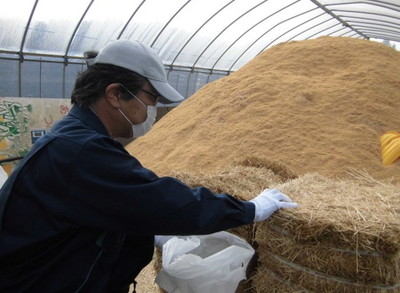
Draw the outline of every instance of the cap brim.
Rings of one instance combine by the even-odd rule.
[[[161,96],[160,100],[159,101],[164,104],[168,104],[180,102],[184,100],[184,97],[175,90],[169,83],[155,80],[148,79],[151,84],[157,91]]]

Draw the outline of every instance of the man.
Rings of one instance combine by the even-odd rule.
[[[192,189],[172,177],[160,177],[144,167],[113,138],[120,137],[136,137],[147,132],[154,122],[155,106],[158,101],[165,103],[178,102],[184,99],[168,83],[162,62],[152,49],[137,42],[119,40],[110,43],[90,62],[91,66],[78,77],[72,95],[73,106],[69,114],[54,125],[48,133],[38,140],[6,182],[0,192],[0,292],[97,292],[127,292],[130,285],[143,267],[149,263],[153,256],[155,235],[184,235],[207,234],[266,219],[278,208],[296,206],[289,198],[277,191],[265,191],[250,202],[238,200],[226,194],[214,194],[205,188]],[[169,236],[156,236],[156,243],[160,248]]]

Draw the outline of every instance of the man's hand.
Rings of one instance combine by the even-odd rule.
[[[272,215],[276,211],[281,208],[294,208],[298,206],[298,204],[293,202],[288,196],[282,193],[276,189],[268,190],[270,189],[266,189],[255,198],[249,201],[255,203],[255,217],[254,222],[264,221]]]

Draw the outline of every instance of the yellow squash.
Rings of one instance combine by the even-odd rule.
[[[388,131],[380,137],[380,140],[382,152],[382,161],[385,166],[387,166],[391,164],[399,158],[400,158],[400,132],[392,131]]]

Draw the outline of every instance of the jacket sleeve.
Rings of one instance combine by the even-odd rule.
[[[82,151],[76,163],[68,184],[68,203],[71,207],[71,214],[67,213],[67,217],[76,224],[104,228],[142,235],[184,235],[207,234],[236,227],[253,222],[255,208],[253,203],[239,200],[227,194],[215,194],[205,187],[191,188],[175,178],[169,177],[159,177],[149,170],[145,168],[123,148],[110,147],[109,142],[98,139],[89,142]]]

